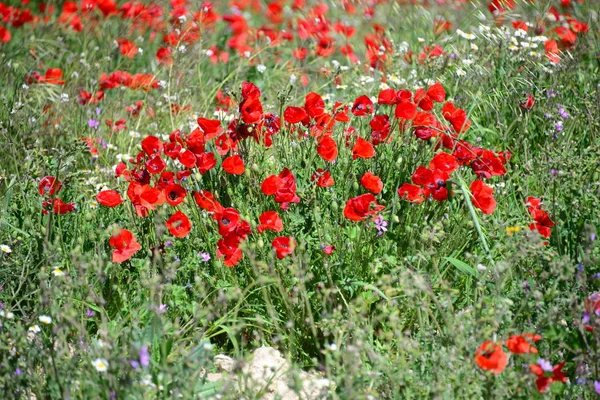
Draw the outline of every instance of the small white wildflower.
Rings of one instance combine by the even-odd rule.
[[[133,138],[138,138],[140,137],[140,133],[136,131],[132,130],[130,131],[129,132],[129,136]]]
[[[213,344],[209,342],[205,342],[203,345],[203,349],[209,351],[213,349],[214,347],[214,345]]]
[[[8,245],[3,244],[1,245],[0,246],[0,250],[5,253],[9,254],[13,251],[12,250]]]
[[[64,271],[62,270],[58,267],[54,267],[52,272],[54,276],[60,277],[65,275]],[[97,206],[97,203],[96,204]]]
[[[3,317],[7,319],[13,319],[15,314],[9,311],[0,310],[0,317]]]
[[[50,316],[42,315],[40,316],[39,317],[39,321],[43,323],[44,324],[48,325],[52,323],[52,318]]]
[[[290,77],[290,84],[294,84],[296,82],[297,78],[295,74],[291,74]]]
[[[251,56],[251,52],[250,51],[246,51],[243,53],[244,57],[249,58]]]
[[[138,53],[141,54],[143,54],[144,50],[143,52],[143,48],[139,47],[138,49]]]
[[[477,264],[477,266],[476,266],[479,271],[483,271],[487,270],[487,267],[482,264]]]
[[[473,43],[471,43],[470,46],[473,51],[477,51],[479,49],[477,45]]]
[[[425,42],[425,39],[420,37],[417,39],[417,40],[422,43]]]
[[[104,359],[99,358],[92,361],[92,364],[97,371],[100,372],[106,372],[108,369],[109,363]]]
[[[456,70],[456,75],[460,77],[465,76],[466,76],[466,72],[462,69],[460,69],[460,68]]]
[[[256,67],[256,68],[259,73],[264,73],[266,71],[267,67],[265,65],[261,64]]]
[[[186,51],[186,46],[184,45],[182,45],[178,47],[177,50],[181,53],[185,53]]]
[[[41,328],[37,325],[33,325],[28,328],[28,331],[33,333],[35,334],[41,332]]]
[[[29,87],[27,84],[23,84],[22,87],[22,89],[26,90],[30,88]]]
[[[330,343],[332,344],[325,345],[326,348],[331,351],[336,351],[337,349],[337,345],[334,343]]]
[[[522,29],[517,29],[514,34],[514,36],[521,38],[523,38],[527,37],[527,31],[526,31]]]
[[[62,93],[61,96],[61,101],[64,102],[68,102],[69,100],[69,95],[66,93]]]

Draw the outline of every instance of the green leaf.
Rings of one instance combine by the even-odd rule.
[[[469,265],[462,261],[451,257],[445,257],[445,260],[453,265],[458,269],[463,272],[472,276],[476,278],[479,276],[478,271]]]

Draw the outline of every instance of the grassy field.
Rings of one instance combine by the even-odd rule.
[[[4,399],[113,398],[260,398],[264,392],[207,380],[215,355],[223,353],[243,361],[259,346],[275,346],[298,372],[314,370],[327,382],[331,399],[467,399],[594,398],[600,394],[600,241],[595,234],[600,226],[600,39],[597,0],[499,0],[476,2],[461,0],[233,0],[229,1],[161,0],[0,1],[0,390]],[[291,375],[289,386],[299,391],[303,382]]]

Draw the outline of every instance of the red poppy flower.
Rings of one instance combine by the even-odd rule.
[[[163,204],[165,200],[165,196],[163,191],[157,188],[153,188],[148,185],[141,184],[131,180],[127,191],[127,195],[134,206],[136,210],[137,215],[141,217],[146,217],[148,214],[148,210],[154,210],[157,205]]]
[[[254,124],[259,122],[263,115],[263,108],[261,103],[258,98],[251,97],[242,101],[239,106],[240,115],[244,123],[249,124]]]
[[[520,105],[522,109],[527,110],[531,110],[533,107],[535,103],[535,99],[532,94],[528,94],[527,97],[527,99]]]
[[[496,201],[493,197],[493,189],[482,181],[481,180],[477,180],[472,183],[470,188],[473,197],[472,200],[474,206],[480,209],[483,213],[488,214],[492,214],[496,207]]]
[[[375,152],[374,148],[372,144],[361,137],[358,137],[357,141],[352,149],[353,159],[360,158],[369,159],[367,158],[372,158],[375,156]]]
[[[458,133],[464,133],[469,129],[471,122],[467,119],[467,115],[465,111],[459,108],[456,108],[452,102],[446,102],[442,108],[442,113],[445,119],[450,122],[454,129]]]
[[[450,177],[447,172],[437,169],[433,170],[420,166],[411,177],[414,184],[423,186],[423,189],[427,196],[431,195],[436,201],[442,201],[447,199],[448,195],[446,182]]]
[[[360,182],[363,187],[369,191],[374,194],[379,194],[383,188],[383,184],[380,178],[370,172],[367,172],[361,177]]]
[[[272,248],[276,251],[276,255],[278,259],[282,259],[294,252],[296,246],[296,242],[290,237],[281,236],[276,238],[272,242]]]
[[[331,162],[335,161],[338,154],[338,150],[337,145],[334,139],[329,135],[323,135],[319,141],[317,149],[318,154],[326,161]]]
[[[441,83],[438,82],[428,88],[427,92],[427,96],[430,98],[434,101],[439,103],[444,102],[446,97],[446,93]]]
[[[185,198],[187,193],[185,189],[181,185],[173,183],[169,185],[164,189],[165,196],[165,200],[172,206],[176,206],[183,202]]]
[[[109,243],[110,247],[114,248],[112,255],[112,262],[120,263],[127,260],[133,256],[141,247],[141,246],[130,231],[126,229],[121,229],[118,233],[110,237]]]
[[[161,47],[157,50],[156,57],[156,58],[159,64],[165,65],[169,66],[172,65],[173,61],[171,50],[170,48]]]
[[[8,43],[11,39],[11,34],[9,30],[1,26],[0,27],[0,42],[4,43]]]
[[[384,209],[384,206],[378,204],[374,195],[370,193],[368,193],[350,199],[348,200],[344,209],[344,217],[353,221],[361,221],[376,214],[380,211]]]
[[[220,213],[223,209],[222,205],[218,202],[210,192],[205,190],[201,190],[200,192],[193,192],[194,198],[199,207],[205,210],[210,213]]]
[[[288,106],[284,112],[284,118],[285,122],[292,124],[300,123],[305,120],[308,116],[304,108],[298,107]]]
[[[233,208],[224,208],[218,213],[212,217],[218,222],[219,226],[219,234],[224,237],[234,232],[240,223],[241,219],[239,212]]]
[[[213,152],[209,152],[207,153],[196,154],[196,166],[198,167],[200,174],[204,174],[216,166],[216,159]]]
[[[311,179],[312,181],[316,181],[317,186],[322,187],[328,187],[333,186],[335,182],[329,171],[326,171],[318,167],[317,171],[312,174]]]
[[[417,105],[409,101],[402,101],[396,105],[394,114],[396,118],[404,119],[409,120],[413,120],[417,113]]]
[[[384,114],[375,116],[369,123],[371,130],[371,138],[374,145],[378,145],[386,141],[390,133],[391,129],[391,124],[388,115]]]
[[[552,382],[558,382],[567,383],[567,376],[562,372],[565,362],[563,362],[553,367],[551,371],[544,371],[540,365],[536,364],[530,364],[530,371],[537,376],[536,385],[540,393],[543,393],[549,387]]]
[[[52,208],[53,214],[63,215],[75,211],[75,203],[64,203],[60,198],[55,198],[53,202],[49,200],[42,202],[42,213],[48,215],[48,209]]]
[[[386,88],[388,89],[383,89],[379,92],[378,99],[378,104],[387,105],[393,105],[398,103],[399,101],[397,97],[396,96],[396,91],[392,88]]]
[[[429,165],[430,170],[437,169],[446,172],[450,174],[455,171],[458,167],[458,163],[456,159],[453,155],[444,152],[440,152],[434,156],[432,160]]]
[[[521,354],[528,353],[537,354],[538,350],[530,344],[541,340],[542,337],[540,335],[528,334],[527,333],[522,335],[511,335],[509,339],[506,341],[506,345],[510,352],[514,354]]]
[[[331,245],[326,246],[322,247],[323,252],[327,255],[331,255],[336,250],[335,246]]]
[[[241,249],[239,247],[240,239],[236,234],[232,234],[220,239],[217,243],[217,258],[224,258],[224,266],[231,267],[237,265],[243,256]]]
[[[502,346],[491,341],[485,341],[477,350],[475,354],[475,360],[479,367],[487,371],[490,371],[495,374],[500,374],[505,368],[508,362],[508,355],[502,350]]]
[[[43,196],[52,196],[60,190],[61,186],[61,182],[53,176],[46,176],[40,180],[38,187],[39,194]]]
[[[119,205],[124,202],[119,193],[113,190],[103,190],[97,194],[96,199],[99,203],[105,206],[110,207],[115,207]]]
[[[222,166],[225,171],[230,174],[239,175],[243,174],[245,170],[245,166],[243,161],[239,154],[235,154],[223,160]]]
[[[197,160],[195,154],[187,149],[178,153],[177,154],[177,158],[181,164],[187,168],[193,168],[196,164]],[[167,154],[168,156],[166,149],[166,145],[165,147],[165,154]]]
[[[289,207],[289,203],[297,203],[301,200],[296,194],[296,184],[295,177],[288,168],[284,168],[282,172],[278,176],[272,175],[266,178],[261,185],[262,192],[266,195],[275,195],[275,201],[281,204],[281,209],[286,209]]]
[[[204,135],[204,139],[209,140],[216,137],[220,134],[222,130],[221,123],[219,120],[210,120],[203,118],[198,118],[197,122],[201,130]]]
[[[58,68],[49,68],[45,73],[45,75],[39,78],[39,82],[42,83],[60,85],[64,85],[65,81],[61,79],[63,75],[62,69]]]
[[[260,97],[261,93],[260,89],[254,84],[250,82],[243,82],[241,88],[241,94],[243,99],[255,98],[256,99]]]
[[[352,113],[356,116],[364,116],[373,113],[373,103],[369,97],[364,94],[356,99],[351,109]]]
[[[324,101],[320,95],[314,92],[310,92],[305,98],[305,109],[309,116],[313,118],[316,118],[322,115],[325,111],[325,105]]]
[[[416,204],[422,203],[427,197],[427,193],[420,187],[412,184],[405,183],[398,189],[398,193],[401,198]]]
[[[186,214],[180,211],[176,211],[166,222],[166,225],[169,230],[171,234],[177,237],[182,238],[188,235],[191,229],[192,225]]]
[[[258,225],[257,230],[260,234],[261,233],[266,230],[270,230],[274,232],[281,232],[283,229],[283,222],[277,212],[273,211],[266,211],[259,216],[260,225]]]
[[[539,232],[543,237],[548,238],[551,234],[551,229],[555,224],[550,218],[547,212],[541,209],[541,199],[534,198],[532,197],[528,197],[526,203],[529,214],[533,218],[535,222],[530,225],[530,230],[535,230]]]
[[[121,39],[117,39],[117,41],[121,55],[122,55],[128,58],[133,58],[138,52],[138,48],[135,44],[135,43],[129,40],[124,38],[119,38]]]

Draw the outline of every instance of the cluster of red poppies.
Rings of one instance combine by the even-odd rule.
[[[75,211],[75,203],[65,203],[59,198],[54,196],[59,192],[62,187],[61,181],[52,176],[46,176],[40,180],[38,187],[39,194],[43,197],[42,208],[42,212],[47,215],[50,209],[55,214],[66,214]]]
[[[507,367],[509,356],[503,350],[502,343],[487,340],[480,345],[475,354],[475,360],[479,367],[495,374],[500,374]],[[539,359],[537,363],[529,365],[530,371],[537,377],[536,381],[536,385],[540,393],[546,391],[552,382],[567,382],[567,377],[562,371],[565,361],[553,367],[547,360]],[[532,345],[543,338],[537,334],[526,333],[522,335],[511,335],[505,344],[511,354],[538,354],[538,350]]]

